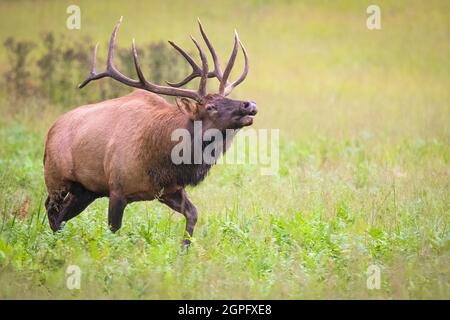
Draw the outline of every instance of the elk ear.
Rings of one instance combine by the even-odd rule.
[[[176,98],[176,103],[178,107],[184,114],[188,115],[190,119],[194,121],[198,119],[198,107],[197,103],[189,99],[185,98]]]

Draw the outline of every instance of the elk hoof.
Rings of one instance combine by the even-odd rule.
[[[191,241],[187,239],[186,239],[184,240],[183,240],[182,244],[182,248],[181,248],[183,253],[187,253],[189,248],[191,244]]]
[[[61,224],[57,222],[57,217],[53,216],[49,216],[49,223],[50,227],[54,233],[60,230],[61,228]]]

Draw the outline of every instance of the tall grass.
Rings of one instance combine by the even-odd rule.
[[[60,101],[34,96],[17,101],[3,90],[0,105],[0,298],[403,298],[449,298],[449,130],[450,110],[448,85],[449,81],[448,3],[444,1],[378,1],[382,11],[382,31],[368,31],[365,26],[365,4],[358,1],[228,1],[211,3],[206,1],[139,2],[129,1],[91,2],[81,1],[82,27],[80,31],[65,30],[66,1],[5,1],[0,3],[1,20],[0,39],[2,43],[9,37],[38,44],[29,57],[35,83],[40,85],[38,61],[48,53],[40,38],[52,31],[57,42],[62,36],[67,43],[88,47],[96,41],[101,43],[99,56],[106,55],[106,41],[118,16],[125,17],[118,41],[125,48],[134,36],[141,51],[149,51],[149,44],[170,39],[189,49],[188,33],[196,33],[195,17],[200,16],[222,59],[228,57],[232,42],[232,30],[236,27],[250,55],[251,68],[249,78],[235,91],[234,96],[256,100],[259,108],[256,127],[281,129],[279,176],[261,176],[257,165],[217,165],[204,183],[188,192],[200,211],[192,247],[186,255],[179,249],[185,221],[180,215],[155,202],[132,204],[125,212],[124,225],[119,234],[111,235],[106,226],[107,200],[99,200],[55,235],[50,231],[43,206],[45,191],[42,174],[42,153],[46,130],[59,114],[72,107]],[[79,99],[77,74],[90,66],[80,65],[57,71],[72,75],[63,92],[58,83],[51,87],[57,95]],[[65,271],[70,264],[80,265],[82,272],[81,290],[67,290]],[[368,290],[366,270],[370,264],[381,267],[381,290]],[[91,84],[80,103],[93,102],[101,84]],[[5,51],[0,51],[0,73],[10,70]],[[149,77],[155,67],[148,56],[146,66]],[[21,19],[22,25],[11,30],[12,19]],[[108,95],[123,94],[108,87]],[[235,75],[243,65],[240,60]]]

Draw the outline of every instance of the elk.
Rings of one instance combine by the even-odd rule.
[[[255,102],[234,100],[227,97],[235,87],[244,81],[249,71],[249,60],[245,49],[235,31],[233,51],[223,72],[216,51],[209,40],[199,19],[198,22],[201,35],[208,48],[214,63],[214,70],[209,72],[206,54],[195,38],[191,37],[198,51],[201,61],[200,67],[191,56],[170,40],[170,45],[187,60],[193,72],[178,83],[167,82],[168,86],[153,84],[146,80],[141,69],[134,39],[132,43],[132,54],[138,80],[127,77],[116,68],[113,61],[117,32],[122,21],[122,17],[113,29],[108,50],[106,71],[96,72],[97,43],[94,49],[92,67],[89,76],[78,87],[82,88],[90,82],[108,77],[126,85],[138,89],[127,95],[118,98],[81,106],[62,115],[48,131],[44,156],[44,174],[48,195],[45,204],[51,229],[56,232],[63,224],[79,214],[97,198],[109,196],[108,221],[110,231],[115,232],[121,228],[125,206],[134,201],[157,200],[185,216],[186,222],[183,244],[188,247],[197,221],[197,209],[188,198],[185,187],[197,185],[205,178],[212,164],[174,164],[171,160],[171,150],[176,142],[171,140],[171,133],[181,127],[193,133],[194,121],[201,121],[203,130],[214,128],[223,132],[227,129],[239,129],[252,124],[257,111]],[[240,46],[245,60],[244,71],[234,83],[228,81]],[[219,82],[219,92],[211,94],[205,92],[208,78],[216,78]],[[195,78],[200,78],[198,90],[180,88]],[[173,105],[158,95],[174,96],[177,102]]]

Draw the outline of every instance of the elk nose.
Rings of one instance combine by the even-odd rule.
[[[250,115],[256,115],[257,111],[256,103],[252,101],[248,102],[244,102],[244,108],[248,113]]]

